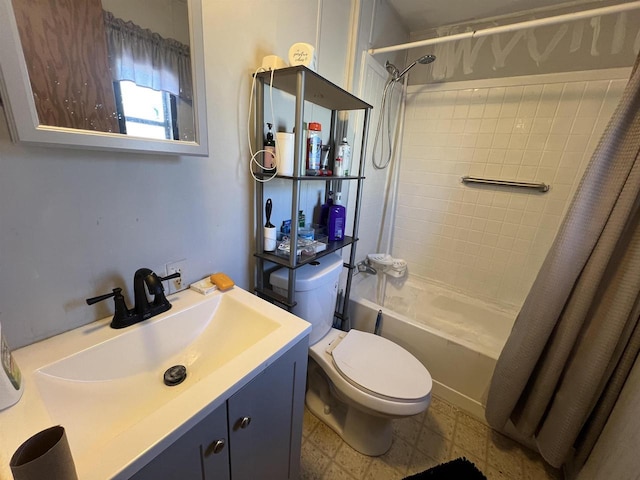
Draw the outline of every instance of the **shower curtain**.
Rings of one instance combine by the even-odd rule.
[[[486,416],[490,425],[500,431],[510,419],[520,434],[534,439],[540,454],[554,467],[569,463],[574,470],[584,463],[611,412],[640,348],[640,80],[639,55],[621,100],[593,155],[554,242],[524,303],[494,372],[487,401]]]

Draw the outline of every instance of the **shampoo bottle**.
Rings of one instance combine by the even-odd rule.
[[[2,365],[0,369],[0,411],[16,403],[21,398],[24,387],[20,371],[14,359],[2,333],[0,324],[0,362]]]
[[[332,242],[342,240],[344,239],[344,232],[346,220],[346,210],[344,206],[340,204],[340,192],[336,192],[335,197],[334,204],[329,207],[328,222],[327,228],[328,232],[328,241]]]

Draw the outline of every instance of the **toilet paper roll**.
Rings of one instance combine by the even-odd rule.
[[[65,480],[78,480],[77,474],[64,428],[60,426],[54,426],[40,432],[27,439],[15,452],[10,461],[10,467],[15,480],[34,480],[46,478]]]
[[[291,176],[294,172],[294,133],[278,132],[276,134],[276,151],[277,171],[279,175],[284,175]]]
[[[295,43],[290,47],[289,54],[289,64],[292,66],[303,65],[314,71],[316,70],[316,61],[315,48],[311,44],[305,43]]]
[[[275,227],[264,227],[264,250],[267,252],[275,251],[276,247],[276,235],[277,235]]]

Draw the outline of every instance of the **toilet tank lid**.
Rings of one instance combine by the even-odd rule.
[[[339,274],[343,264],[342,257],[337,254],[333,253],[315,260],[296,269],[295,291],[305,291],[313,289],[336,280]],[[270,282],[272,286],[284,289],[288,288],[289,269],[282,268],[270,274]]]

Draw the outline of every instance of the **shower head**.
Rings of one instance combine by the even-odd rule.
[[[412,63],[401,72],[394,76],[394,80],[397,81],[401,79],[406,73],[418,63],[423,64],[428,64],[432,63],[436,59],[435,55],[428,54],[419,58]],[[388,72],[390,70],[387,68]]]
[[[429,64],[435,61],[436,59],[435,55],[430,54],[426,54],[428,55],[425,55],[416,60],[418,62],[416,63],[425,64]]]

